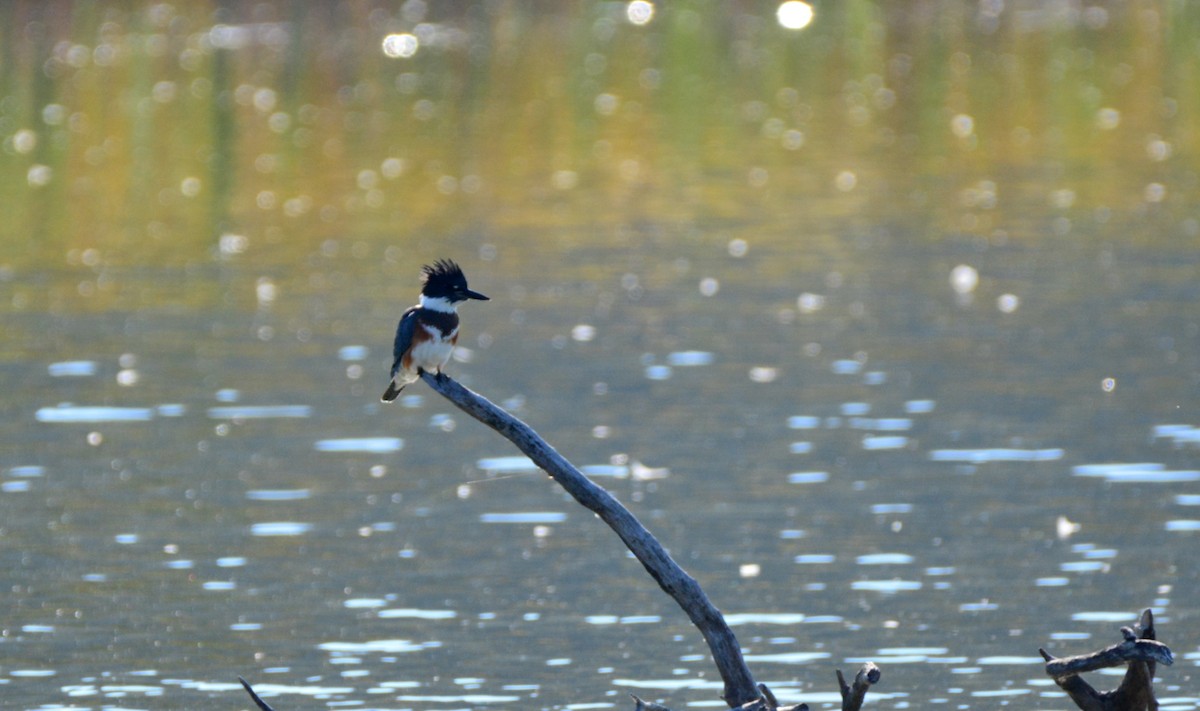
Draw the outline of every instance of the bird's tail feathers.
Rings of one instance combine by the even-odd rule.
[[[381,402],[389,403],[395,400],[406,385],[397,386],[396,382],[393,381],[389,383],[388,387],[381,397]]]

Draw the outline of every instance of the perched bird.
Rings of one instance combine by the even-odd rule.
[[[469,289],[466,279],[460,267],[451,260],[440,260],[422,267],[422,287],[418,304],[407,309],[398,323],[394,344],[394,362],[391,369],[391,381],[381,398],[384,403],[394,401],[404,387],[418,380],[422,372],[433,372],[440,376],[442,367],[448,362],[459,334],[459,318],[456,310],[458,302],[470,299],[489,300],[487,296]]]

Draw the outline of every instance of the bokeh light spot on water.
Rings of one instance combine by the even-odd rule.
[[[602,93],[597,95],[593,103],[596,113],[602,116],[613,116],[619,107],[620,101],[616,96],[610,93]]]
[[[20,154],[26,154],[31,152],[37,146],[37,135],[34,131],[27,129],[20,129],[11,138],[11,144],[14,151]]]
[[[1160,162],[1165,160],[1171,156],[1172,152],[1172,145],[1157,135],[1153,134],[1147,139],[1146,148],[1146,153],[1149,159],[1156,162]]]
[[[195,177],[187,177],[180,183],[180,192],[185,197],[194,197],[199,194],[202,186],[200,179]]]
[[[1051,192],[1049,198],[1050,204],[1054,207],[1060,209],[1067,209],[1074,205],[1076,199],[1076,195],[1075,191],[1068,188],[1061,188]]]
[[[551,183],[557,190],[566,191],[570,190],[578,186],[579,182],[579,175],[576,171],[568,170],[558,170],[553,173],[551,177]]]
[[[975,290],[979,281],[979,276],[976,269],[968,265],[962,264],[956,266],[951,270],[950,279],[950,283],[953,290],[959,294],[968,294]]]
[[[804,314],[811,314],[821,310],[825,306],[826,298],[823,296],[815,293],[805,292],[800,295],[797,300],[797,305],[800,312]]]
[[[383,38],[381,46],[383,52],[387,57],[394,58],[411,58],[417,53],[420,43],[416,35],[407,33],[396,33],[387,35]]]
[[[748,375],[751,381],[757,383],[770,383],[775,381],[778,377],[779,373],[777,368],[765,366],[758,366],[750,369]]]
[[[250,245],[250,241],[240,234],[226,233],[217,238],[217,251],[220,251],[222,257],[232,257],[246,251],[246,247]]]
[[[639,26],[643,26],[649,23],[653,18],[655,9],[654,4],[645,0],[632,0],[626,7],[626,17],[630,23]]]
[[[26,175],[28,184],[32,187],[42,187],[48,184],[53,176],[53,170],[48,166],[41,164],[33,164],[27,171]]]
[[[855,189],[858,183],[858,179],[856,174],[849,170],[843,170],[836,175],[835,180],[835,187],[842,192],[849,192]]]
[[[959,138],[968,138],[974,133],[975,123],[973,117],[965,114],[956,114],[951,121],[951,130],[954,135]]]
[[[794,30],[801,30],[809,26],[814,18],[814,10],[812,6],[801,0],[787,0],[779,5],[776,14],[777,23],[785,29]]]
[[[1113,130],[1119,126],[1121,117],[1120,113],[1117,109],[1110,107],[1104,107],[1097,112],[1096,121],[1097,127],[1102,130]]]

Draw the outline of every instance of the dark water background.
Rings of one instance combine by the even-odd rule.
[[[6,3],[0,7],[0,345],[5,388],[0,431],[0,695],[9,709],[247,709],[240,673],[282,709],[629,708],[628,691],[680,707],[723,707],[702,639],[602,525],[517,459],[508,444],[417,384],[397,406],[379,406],[395,319],[415,298],[420,264],[453,257],[492,302],[468,304],[454,376],[515,412],[634,510],[730,618],[756,675],[783,700],[833,705],[836,670],[874,659],[885,675],[870,697],[881,708],[1068,708],[1035,653],[1074,654],[1108,645],[1147,606],[1179,661],[1158,671],[1164,710],[1198,707],[1200,455],[1200,120],[1200,10],[1189,2],[820,2],[807,29],[781,27],[775,3],[660,3],[644,24],[647,3],[408,3]]]

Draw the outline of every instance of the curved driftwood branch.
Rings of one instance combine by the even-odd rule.
[[[243,687],[251,697],[258,708],[262,711],[275,711],[266,702],[262,700],[249,683],[243,677],[239,676],[238,679]]]
[[[1173,654],[1167,646],[1157,641],[1152,612],[1148,609],[1142,613],[1138,626],[1131,628],[1122,628],[1123,641],[1101,650],[1087,654],[1063,658],[1055,658],[1043,649],[1038,650],[1046,662],[1045,670],[1082,711],[1152,711],[1158,708],[1152,685],[1157,662],[1170,666],[1173,662]],[[1110,691],[1098,691],[1078,674],[1127,663],[1128,669],[1118,688]]]
[[[738,642],[719,611],[710,601],[698,583],[681,568],[647,529],[611,494],[591,481],[528,426],[488,400],[446,376],[436,376],[425,373],[422,377],[432,388],[466,413],[508,439],[582,505],[595,513],[612,528],[663,590],[673,598],[703,635],[724,683],[723,700],[733,708],[760,702],[760,692],[745,662]]]

